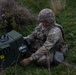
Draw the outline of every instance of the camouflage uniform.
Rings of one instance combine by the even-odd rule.
[[[26,40],[29,40],[30,44],[30,48],[36,52],[31,55],[35,61],[36,60],[38,61],[36,62],[41,62],[43,64],[44,63],[45,65],[47,61],[47,57],[51,63],[53,60],[53,53],[55,50],[63,52],[65,54],[67,49],[64,39],[61,27],[60,25],[56,23],[55,18],[55,16],[52,10],[48,9],[43,9],[39,14],[39,21],[42,21],[47,20],[49,23],[50,24],[46,27],[43,26],[42,23],[39,24],[32,33],[33,34],[28,35],[26,38]],[[48,58],[47,56],[48,53]]]

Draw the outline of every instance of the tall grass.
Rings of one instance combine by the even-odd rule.
[[[33,9],[31,10],[36,14],[37,13],[38,14],[41,9],[50,7],[49,1],[51,0],[46,0],[48,1],[44,0],[19,0],[18,2],[23,5],[29,8],[29,9]]]
[[[64,9],[66,4],[66,0],[51,0],[51,6],[52,10],[56,13],[58,13],[63,9]]]

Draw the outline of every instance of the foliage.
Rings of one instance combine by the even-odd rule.
[[[65,9],[66,4],[66,0],[51,0],[50,4],[51,2],[51,7],[53,11],[57,14],[58,13],[62,10]]]
[[[45,8],[50,7],[50,3],[49,5],[50,0],[45,1],[47,0],[19,0],[19,3],[25,6],[27,6],[27,7],[32,9],[34,11],[32,12],[38,13],[41,9]]]
[[[5,14],[6,26],[9,27],[11,25],[13,28],[15,24],[15,28],[16,26],[21,29],[23,27],[27,25],[28,25],[35,23],[34,21],[36,21],[34,16],[31,14],[31,11],[28,9],[27,8],[17,4],[14,0],[0,0],[0,16],[1,14]],[[8,23],[11,18],[11,22],[10,23]],[[13,23],[13,24],[12,23]],[[11,24],[12,24],[12,25]],[[8,28],[9,29],[9,28]],[[15,29],[16,29],[16,28]]]

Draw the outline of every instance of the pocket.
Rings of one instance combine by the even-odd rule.
[[[66,55],[66,54],[68,50],[68,45],[66,44],[64,45],[62,45],[60,49],[63,54]]]

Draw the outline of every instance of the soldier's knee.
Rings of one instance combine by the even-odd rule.
[[[44,56],[40,57],[36,62],[37,65],[41,66],[45,66],[47,63],[45,54]]]
[[[47,67],[49,63],[50,65],[52,63],[52,60],[51,62],[52,58],[48,56],[48,57],[44,55],[45,56],[43,56],[36,61],[36,64],[40,66],[44,66]]]

